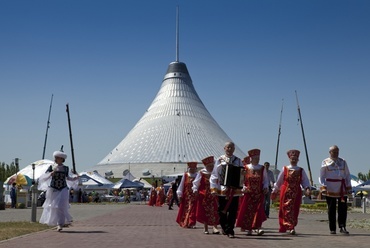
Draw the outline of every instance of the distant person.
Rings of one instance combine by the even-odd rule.
[[[188,171],[184,173],[179,186],[177,190],[177,194],[179,198],[180,205],[177,216],[176,221],[181,227],[186,228],[195,228],[196,222],[196,198],[194,193],[192,189],[193,182],[197,175],[197,162],[187,162]]]
[[[218,205],[218,199],[217,195],[211,194],[210,188],[210,184],[209,180],[214,167],[214,156],[210,156],[202,160],[202,161],[206,168],[200,170],[197,176],[193,182],[193,186],[192,189],[196,197],[197,206],[196,209],[196,220],[204,225],[204,234],[209,234],[209,230],[208,227],[211,226],[213,227],[212,234],[218,234],[220,233],[216,226],[219,224]]]
[[[124,202],[126,203],[130,203],[131,201],[130,197],[131,198],[130,190],[128,189],[127,188],[124,192]]]
[[[149,193],[149,198],[148,205],[154,207],[156,203],[157,196],[156,187],[156,183],[154,182],[153,181],[152,186]]]
[[[46,199],[43,205],[43,211],[39,222],[51,226],[57,226],[57,231],[61,231],[65,224],[69,224],[72,219],[71,215],[69,213],[69,192],[68,188],[76,188],[79,182],[78,175],[72,175],[70,172],[69,167],[64,165],[65,160],[67,156],[63,151],[57,151],[53,153],[55,164],[51,165],[45,174],[41,175],[39,179],[39,183],[38,190],[46,190]]]
[[[135,194],[136,195],[136,199],[134,200],[141,202],[141,190],[139,191],[137,190]]]
[[[155,205],[159,207],[162,207],[165,202],[166,197],[165,192],[165,190],[163,182],[156,188],[157,196]]]
[[[218,195],[218,199],[219,203],[218,210],[220,220],[220,224],[222,228],[222,232],[230,238],[235,238],[235,234],[234,229],[235,224],[237,215],[239,202],[239,196],[242,194],[241,189],[231,186],[221,185],[221,180],[224,176],[223,172],[226,166],[241,167],[243,168],[243,164],[240,158],[236,157],[234,154],[235,148],[235,144],[232,142],[226,142],[224,148],[225,154],[221,156],[216,160],[214,169],[211,175],[210,181],[211,193]]]
[[[295,228],[298,223],[298,217],[302,200],[302,188],[304,189],[305,195],[309,196],[311,192],[311,186],[308,178],[303,168],[299,167],[298,164],[300,152],[299,150],[289,150],[287,153],[290,161],[290,165],[284,166],[277,179],[273,190],[271,196],[274,200],[277,196],[277,194],[280,190],[279,218],[279,226],[280,224],[279,232],[284,233],[288,230],[290,234],[295,235],[296,233]]]
[[[268,189],[269,189],[268,191],[265,195],[265,201],[264,206],[266,217],[269,218],[271,201],[271,195],[272,189],[274,185],[275,181],[273,172],[270,169],[269,171],[270,166],[270,164],[269,162],[265,162],[264,165],[269,183],[267,184],[269,185]]]
[[[172,195],[171,199],[169,203],[169,210],[173,210],[172,207],[175,202],[178,207],[179,207],[179,201],[177,193],[178,186],[179,180],[180,179],[176,178],[174,183],[171,186]]]
[[[16,208],[17,196],[17,190],[16,183],[14,182],[11,187],[10,192],[11,204],[11,208]]]
[[[78,194],[78,202],[81,203],[83,202],[82,196],[83,197],[82,193],[82,189],[80,188],[79,187]]]
[[[171,200],[173,196],[173,192],[172,187],[174,183],[175,182],[171,182],[170,185],[170,186],[166,194],[166,198],[165,203],[167,203],[167,205],[169,205]]]
[[[363,191],[360,191],[358,194],[360,197],[362,201],[364,195]]]
[[[339,157],[339,150],[338,146],[334,145],[329,148],[329,152],[330,156],[322,161],[322,166],[320,172],[320,184],[322,185],[321,189],[322,195],[326,196],[326,200],[328,209],[329,229],[331,234],[336,234],[336,210],[338,207],[338,225],[340,229],[340,233],[347,234],[350,233],[346,230],[347,210],[347,201],[348,195],[346,194],[351,194],[352,190],[350,172],[347,164],[345,160]]]
[[[248,151],[248,154],[252,162],[246,165],[245,166],[245,177],[243,190],[244,194],[241,198],[242,200],[237,217],[236,226],[242,229],[247,231],[247,235],[252,235],[252,230],[255,230],[258,236],[265,234],[262,228],[262,223],[266,220],[265,209],[264,205],[265,195],[268,191],[268,180],[266,172],[265,167],[259,164],[260,156],[260,149],[253,149]]]

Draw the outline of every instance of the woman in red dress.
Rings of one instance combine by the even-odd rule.
[[[310,190],[311,186],[309,182],[308,178],[303,168],[299,167],[298,165],[300,151],[296,150],[289,150],[287,153],[290,161],[290,165],[284,166],[277,179],[272,192],[271,197],[273,199],[277,198],[277,194],[280,190],[279,223],[280,227],[279,232],[284,232],[289,231],[290,234],[294,235],[296,234],[295,227],[298,223],[298,218],[300,207],[302,200],[302,190],[301,186],[305,189],[305,193],[307,196],[310,195]]]
[[[150,190],[148,205],[151,206],[155,206],[157,197],[156,187],[155,186],[155,182],[154,184],[153,182],[152,187]]]
[[[161,207],[162,207],[165,201],[165,189],[163,184],[162,182],[161,186],[157,187],[156,190],[157,194],[156,203],[155,205]]]
[[[236,225],[236,227],[241,227],[242,230],[247,230],[247,235],[252,235],[252,230],[256,230],[257,235],[262,235],[265,233],[261,228],[263,222],[267,219],[264,210],[264,197],[268,190],[268,179],[264,166],[259,164],[260,156],[260,149],[254,149],[247,152],[251,160],[250,164],[245,165],[245,171],[244,194],[242,198],[242,202],[239,210]]]
[[[205,166],[205,168],[199,171],[197,176],[194,181],[192,189],[197,199],[196,216],[197,221],[204,224],[204,233],[209,235],[208,225],[213,226],[212,234],[218,234],[220,233],[216,226],[219,224],[218,205],[218,199],[217,195],[211,194],[210,188],[210,184],[209,180],[214,166],[214,158],[215,157],[211,156],[201,160]]]
[[[193,182],[197,174],[197,162],[188,162],[188,172],[184,173],[177,191],[178,198],[179,196],[180,205],[176,221],[181,227],[188,228],[195,228],[196,222],[196,200],[195,195],[192,190]]]

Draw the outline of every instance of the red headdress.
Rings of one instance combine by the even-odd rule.
[[[189,162],[187,163],[188,167],[188,168],[192,169],[196,169],[197,167],[197,162]]]
[[[209,156],[209,157],[203,159],[202,162],[205,166],[209,165],[210,164],[214,164],[214,157],[213,156]]]
[[[290,159],[292,156],[297,156],[295,157],[299,158],[300,152],[299,150],[291,150],[287,151],[287,154]]]
[[[255,156],[260,156],[260,152],[262,152],[258,149],[251,149],[253,150],[249,150],[248,153],[249,157],[251,157],[251,158]]]

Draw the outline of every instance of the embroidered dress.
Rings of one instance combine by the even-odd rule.
[[[196,220],[201,223],[210,225],[214,226],[219,224],[218,207],[218,195],[212,195],[210,189],[210,180],[211,172],[209,172],[205,169],[202,169],[198,174],[196,178],[193,183],[193,191],[197,191],[199,193],[198,195],[196,211]]]
[[[195,178],[197,175],[197,173],[191,174],[190,175],[187,171],[182,178],[178,189],[177,192],[178,197],[181,197],[181,201],[176,221],[181,227],[188,228],[194,227],[196,224],[196,199],[194,194],[192,190],[193,182]]]
[[[266,175],[264,178],[264,173],[265,171],[263,166],[259,166],[259,169],[253,169],[251,165],[246,166],[245,185],[247,191],[241,199],[241,206],[240,206],[236,223],[236,227],[240,227],[245,230],[260,229],[263,222],[267,219],[264,210],[264,197],[263,188],[267,187],[266,182]]]
[[[171,186],[168,190],[166,198],[166,202],[169,206],[171,200],[173,196],[173,191]]]
[[[157,198],[157,194],[156,189],[155,187],[152,187],[150,191],[150,195],[148,203],[149,206],[155,206]]]
[[[285,232],[288,230],[293,230],[298,223],[298,217],[301,203],[302,199],[302,191],[301,184],[305,188],[310,187],[310,185],[306,174],[302,168],[297,166],[284,166],[282,171],[279,175],[276,183],[275,184],[274,193],[280,188],[280,195],[279,218],[279,223],[280,227],[279,232]]]
[[[157,192],[157,196],[155,205],[157,206],[161,206],[160,207],[164,204],[165,200],[165,189],[162,187],[157,187],[156,192]]]
[[[51,226],[59,225],[62,226],[68,224],[72,221],[72,217],[69,213],[70,204],[69,203],[69,188],[77,189],[79,180],[73,180],[76,175],[69,174],[69,167],[62,164],[58,165],[55,164],[44,174],[40,176],[39,180],[38,189],[42,191],[46,191],[46,199],[43,205],[43,212],[39,222]],[[51,173],[52,175],[52,170],[54,172],[52,177]]]

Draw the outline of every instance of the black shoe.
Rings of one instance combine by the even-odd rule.
[[[350,234],[349,233],[346,229],[347,228],[344,227],[340,228],[340,233],[346,234]]]
[[[173,210],[173,208],[171,207],[169,207],[168,210]]]

